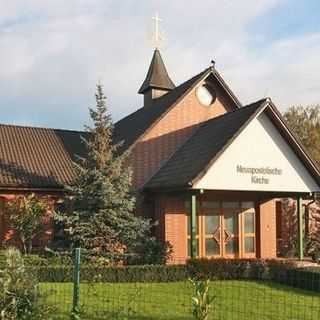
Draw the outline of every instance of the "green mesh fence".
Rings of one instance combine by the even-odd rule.
[[[183,266],[169,267],[163,272],[163,266],[145,266],[131,267],[119,266],[111,268],[98,266],[85,262],[80,268],[79,311],[78,319],[98,320],[102,319],[167,320],[195,319],[192,314],[191,300],[194,293],[194,289]],[[261,274],[253,279],[245,279],[238,275],[239,279],[222,278],[216,279],[211,279],[209,286],[210,294],[215,297],[207,320],[219,319],[238,320],[258,319],[263,320],[313,320],[320,319],[320,277],[319,266],[312,270],[305,270],[291,269],[273,280],[267,279]],[[40,281],[40,299],[54,310],[52,319],[70,319],[71,311],[73,307],[73,296],[74,288],[73,277],[74,267],[70,265],[57,267],[32,267],[29,271],[37,273]],[[150,275],[155,272],[154,278]]]
[[[191,298],[193,294],[193,288],[188,281],[160,283],[80,283],[80,315],[82,319],[155,319],[193,319],[191,312]],[[289,320],[320,319],[320,295],[317,293],[267,281],[219,280],[210,282],[210,293],[215,296],[209,319],[285,319]],[[40,289],[45,295],[46,302],[54,307],[55,311],[54,319],[69,319],[72,306],[72,282],[65,283],[41,283]]]

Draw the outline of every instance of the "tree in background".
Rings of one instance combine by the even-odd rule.
[[[86,127],[87,139],[83,139],[87,150],[87,158],[80,158],[75,165],[75,178],[72,184],[66,187],[72,197],[72,210],[62,216],[74,246],[80,246],[97,253],[108,253],[115,254],[130,253],[138,251],[148,243],[154,243],[155,239],[151,235],[152,224],[150,220],[135,216],[133,212],[135,207],[135,198],[131,190],[132,172],[128,164],[128,153],[119,153],[120,144],[113,144],[113,125],[111,117],[107,110],[106,101],[103,91],[102,85],[98,84],[96,94],[96,109],[90,109],[90,116],[93,122],[93,127]]]
[[[10,201],[6,204],[6,210],[8,217],[9,226],[14,230],[21,243],[23,250],[25,254],[32,252],[33,243],[33,239],[43,231],[43,222],[46,215],[48,211],[48,204],[40,199],[34,194],[32,194],[25,196],[19,196],[14,199]]]
[[[316,162],[320,165],[320,108],[319,104],[314,106],[309,106],[305,107],[301,106],[293,106],[288,109],[284,114],[284,118],[292,131],[295,133],[309,153]]]
[[[299,139],[308,152],[318,165],[320,168],[320,105],[315,105],[313,106],[291,106],[284,114],[284,118],[292,131],[296,134]],[[306,241],[307,239],[306,253],[320,256],[320,238],[319,234],[320,222],[320,204],[317,200],[316,206],[306,209],[305,223],[306,221]],[[283,201],[283,208],[288,213],[293,211],[288,205],[289,201]],[[309,230],[309,224],[315,226]],[[291,247],[295,247],[293,241],[291,243]],[[291,216],[287,214],[286,216]]]

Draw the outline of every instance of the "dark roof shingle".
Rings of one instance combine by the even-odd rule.
[[[73,176],[73,165],[72,160],[75,160],[76,155],[84,156],[85,152],[85,147],[80,136],[86,134],[84,133],[73,131],[50,129],[29,127],[6,125],[0,125],[0,187],[14,187],[53,188],[59,188],[64,184],[71,181]]]
[[[173,155],[147,183],[144,189],[153,189],[190,187],[190,182],[200,174],[212,160],[216,156],[227,146],[230,141],[256,112],[264,106],[266,100],[263,99],[244,107],[207,121],[200,126],[197,130]]]
[[[0,187],[3,188],[60,188],[71,181],[74,175],[73,162],[77,156],[83,157],[86,153],[86,148],[84,143],[82,137],[86,138],[87,133],[78,131],[7,125],[0,125]],[[144,107],[115,123],[114,132],[114,139],[115,143],[123,142],[120,151],[126,150],[149,128],[165,113],[171,108],[171,106],[199,81],[210,69],[207,69],[182,84],[167,94],[156,100],[152,106],[148,107]]]
[[[209,73],[210,69],[208,68],[180,85],[173,90],[159,98],[155,100],[151,106],[141,108],[116,123],[115,122],[114,139],[116,143],[123,142],[122,148],[125,150],[130,146],[153,124],[164,114],[185,94],[204,76]]]

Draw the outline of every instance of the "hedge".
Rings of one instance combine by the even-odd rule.
[[[135,282],[166,282],[183,281],[189,278],[188,268],[184,265],[156,265],[134,266],[104,267],[92,265],[85,265],[80,268],[81,282],[110,282],[114,283]],[[65,267],[59,266],[50,266],[46,267],[30,267],[30,272],[34,272],[37,273],[40,282],[71,282],[73,275],[73,268],[69,266]]]
[[[320,292],[320,267],[297,268],[291,260],[285,260],[239,259],[196,259],[188,261],[188,269],[190,276],[199,278],[222,279],[239,279],[262,280],[268,280],[293,287],[319,292]]]
[[[285,279],[287,271],[288,270],[294,267],[292,262],[284,260],[242,259],[208,259],[204,258],[200,259],[189,260],[187,264],[190,276],[197,278],[222,279],[232,279],[271,280],[281,281],[281,279]]]
[[[292,267],[289,262],[276,260],[238,259],[196,259],[188,261],[186,265],[154,265],[132,266],[122,266],[106,267],[99,265],[83,263],[81,267],[81,280],[91,282],[91,281],[108,282],[161,282],[182,281],[191,277],[194,278],[225,279],[265,279],[281,281],[285,281],[287,270]],[[72,265],[50,265],[44,266],[29,267],[32,271],[38,273],[40,281],[49,282],[67,282],[72,281],[73,271]]]
[[[81,266],[81,282],[108,282],[112,283],[135,282],[165,282],[184,281],[190,278],[208,278],[212,280],[246,279],[255,280],[268,280],[291,286],[320,292],[320,268],[296,268],[292,262],[287,260],[238,259],[203,259],[188,260],[186,265],[154,265],[132,266],[122,266],[106,267],[92,263],[83,263]],[[28,256],[25,261],[28,269],[38,275],[39,281],[44,282],[71,282],[73,277],[73,267],[70,259],[52,258],[48,259]]]
[[[320,292],[320,267],[318,268],[307,267],[305,268],[300,268],[290,269],[287,273],[286,284],[290,286],[297,287],[302,289],[316,291],[316,292]]]

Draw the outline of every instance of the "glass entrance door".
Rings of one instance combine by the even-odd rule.
[[[224,229],[223,238],[224,236],[223,247],[223,255],[226,257],[237,257],[239,254],[239,211],[235,211],[235,210],[230,211],[228,210],[229,211],[224,211],[223,218],[224,223],[223,225]]]
[[[222,238],[221,231],[222,230],[221,225],[221,215],[219,211],[215,211],[211,212],[207,212],[204,216],[204,232],[203,247],[203,251],[207,257],[220,256],[222,252],[221,249]]]
[[[239,202],[201,201],[198,206],[197,233],[196,232],[197,248],[197,256],[204,257],[248,258],[252,258],[256,256],[256,239],[255,210],[253,202]],[[188,248],[188,256],[190,256],[190,214],[188,218],[187,244]]]

